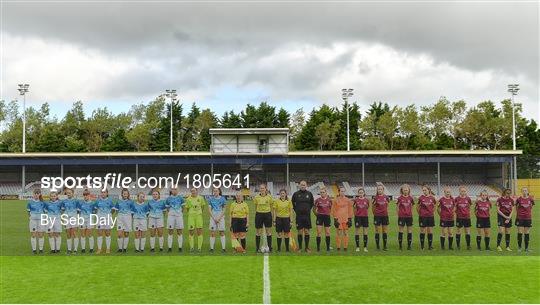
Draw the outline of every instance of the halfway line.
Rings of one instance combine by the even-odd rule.
[[[263,267],[263,304],[271,304],[270,281],[269,261],[269,257],[268,254],[264,254]]]

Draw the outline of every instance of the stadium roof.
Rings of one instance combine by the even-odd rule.
[[[210,128],[209,131],[210,134],[225,134],[229,135],[248,134],[289,134],[289,128]]]
[[[323,164],[392,163],[434,163],[438,162],[447,163],[455,162],[468,163],[493,163],[510,162],[513,156],[522,154],[521,150],[436,150],[427,151],[295,151],[282,154],[249,153],[237,154],[212,154],[208,152],[91,152],[47,153],[0,153],[0,166],[45,165],[126,165],[134,164],[159,165],[172,165],[176,164],[189,165],[232,164],[302,164],[319,163]]]
[[[502,155],[521,155],[523,150],[426,150],[399,150],[389,151],[367,150],[357,150],[353,151],[291,151],[285,154],[278,154],[286,156],[381,156],[439,156],[458,155],[465,156],[470,155],[479,156]],[[178,151],[180,152],[45,152],[23,153],[0,153],[0,158],[104,158],[127,157],[137,158],[140,157],[177,157],[212,156],[211,152]],[[244,156],[256,156],[273,155],[266,153],[246,153],[242,154],[219,154],[220,157],[241,155]]]

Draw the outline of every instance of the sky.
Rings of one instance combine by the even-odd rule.
[[[88,111],[106,106],[115,113],[127,111],[133,104],[150,101],[168,89],[177,89],[182,104],[194,103],[220,114],[228,110],[240,111],[248,103],[257,104],[263,101],[293,111],[301,107],[307,112],[323,103],[341,104],[341,88],[354,88],[353,100],[364,110],[375,100],[394,105],[429,105],[445,95],[451,101],[464,99],[471,105],[487,100],[499,101],[509,97],[506,84],[519,83],[521,89],[515,101],[523,103],[525,117],[540,120],[539,51],[539,5],[537,1],[516,2],[486,1],[289,1],[156,1],[9,1],[1,0],[0,47],[1,69],[0,99],[10,101],[17,98],[17,83],[30,83],[27,104],[36,106],[48,101],[54,114],[61,117],[74,101],[81,100]]]

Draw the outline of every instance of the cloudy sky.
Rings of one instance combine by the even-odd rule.
[[[105,105],[115,112],[125,111],[134,103],[150,100],[169,88],[177,88],[184,103],[196,102],[219,113],[231,109],[240,110],[247,103],[256,104],[264,100],[291,110],[302,107],[307,111],[322,103],[339,104],[341,88],[355,88],[354,100],[364,106],[376,100],[395,104],[430,104],[443,95],[451,100],[464,99],[473,104],[488,99],[498,101],[507,97],[507,83],[520,83],[518,100],[524,103],[526,117],[539,119],[539,6],[537,1],[521,2],[434,2],[412,1],[277,2],[213,1],[209,2],[149,1],[78,1],[2,1],[1,48],[1,98],[12,101],[17,95],[17,83],[30,83],[29,103],[35,105],[47,101],[55,113],[61,115],[74,100],[82,100],[89,111]]]

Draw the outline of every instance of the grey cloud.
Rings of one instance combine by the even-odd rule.
[[[525,75],[529,84],[538,84],[538,3],[484,2],[443,2],[378,3],[374,2],[250,3],[152,3],[144,2],[108,3],[12,2],[4,3],[3,31],[15,37],[41,38],[47,42],[59,42],[71,44],[84,49],[97,49],[110,58],[135,58],[140,64],[139,68],[116,76],[105,85],[100,94],[105,97],[140,96],[161,92],[163,88],[172,88],[210,91],[223,84],[242,86],[263,85],[271,96],[287,99],[300,97],[310,99],[324,98],[320,91],[332,77],[341,75],[350,64],[354,53],[351,51],[326,64],[312,57],[296,65],[266,66],[260,64],[261,60],[291,45],[303,45],[325,48],[341,43],[354,43],[381,44],[411,55],[428,54],[438,63],[447,63],[471,71],[492,70],[513,77]],[[419,99],[429,95],[412,92],[408,87],[388,89],[385,84],[369,84],[372,96],[376,95],[385,101],[394,98]],[[358,75],[366,75],[378,70],[368,58],[362,58],[354,69]],[[454,82],[443,88],[427,88],[430,97],[454,89],[458,91],[467,85]],[[537,88],[528,92],[531,100],[538,100]],[[421,82],[413,78],[410,82]]]
[[[11,3],[4,4],[4,30],[9,33],[57,39],[110,52],[122,52],[136,54],[150,45],[157,44],[163,50],[196,46],[209,52],[231,52],[241,49],[257,56],[292,41],[324,46],[341,41],[367,41],[385,44],[400,50],[416,53],[428,53],[437,60],[444,61],[469,69],[501,68],[511,73],[524,73],[538,80],[538,3],[506,3],[496,2],[476,3],[452,2],[420,3],[267,3],[120,3]]]

